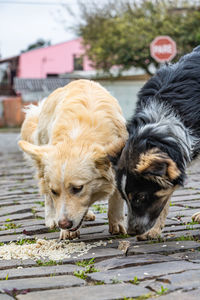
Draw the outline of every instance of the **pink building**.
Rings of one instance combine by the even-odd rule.
[[[67,73],[71,73],[75,71],[90,71],[94,69],[89,65],[91,64],[87,57],[84,54],[84,50],[81,44],[81,38],[77,38],[77,39],[50,46],[29,51],[21,54],[19,60],[18,78],[38,78],[55,77],[61,74]]]

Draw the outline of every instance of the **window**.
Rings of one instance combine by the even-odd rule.
[[[45,75],[49,78],[50,77],[58,77],[60,75],[56,73],[47,73],[47,75]]]
[[[74,71],[79,71],[83,70],[83,58],[84,57],[75,55],[73,56],[74,64]]]

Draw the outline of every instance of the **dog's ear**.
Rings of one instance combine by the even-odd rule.
[[[111,163],[108,156],[105,152],[103,147],[98,145],[94,145],[93,148],[93,157],[96,169],[100,170],[100,171],[102,175],[107,173],[111,165]]]
[[[111,163],[108,157],[109,156],[102,156],[104,157],[100,157],[95,160],[95,166],[96,168],[102,170],[100,171],[104,171],[107,172],[110,167]]]
[[[153,148],[145,153],[141,154],[139,160],[139,162],[136,167],[136,171],[137,171],[143,175],[158,176],[167,178],[171,181],[177,179],[180,174],[180,170],[178,168],[176,164],[167,154],[156,148]]]
[[[142,172],[144,176],[145,175],[150,175],[157,176],[161,176],[161,177],[166,175],[167,173],[167,164],[163,162],[164,163],[160,162],[152,161],[152,164],[148,167]]]
[[[38,146],[22,140],[18,142],[19,147],[32,158],[35,162],[40,163],[41,163],[43,157],[48,151],[49,146]]]

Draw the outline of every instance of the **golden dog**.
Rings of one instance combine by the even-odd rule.
[[[117,153],[124,147],[126,140],[128,136],[126,128],[125,121],[118,103],[116,99],[109,94],[106,90],[97,83],[87,80],[78,80],[72,82],[65,87],[57,89],[46,99],[37,106],[31,105],[26,113],[26,117],[21,130],[21,141],[18,143],[21,148],[32,160],[36,167],[41,193],[45,195],[45,222],[48,227],[52,228],[57,225],[61,228],[60,238],[62,239],[75,237],[79,234],[78,230],[84,218],[94,219],[95,217],[88,209],[94,202],[104,199],[109,199],[109,206],[108,213],[110,234],[126,233],[123,223],[124,219],[123,208],[123,201],[115,185],[115,174],[108,157]]]

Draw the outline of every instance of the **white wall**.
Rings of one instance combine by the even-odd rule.
[[[122,80],[118,81],[99,81],[114,97],[118,100],[121,107],[124,115],[126,119],[129,119],[132,115],[134,111],[136,104],[137,99],[137,95],[139,91],[142,87],[144,85],[145,81],[133,81]]]

